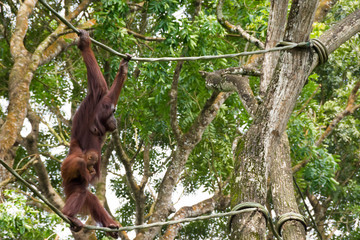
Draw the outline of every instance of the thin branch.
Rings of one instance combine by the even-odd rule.
[[[148,41],[158,41],[158,42],[166,40],[165,38],[159,37],[148,37],[141,34],[135,32],[129,29],[126,29],[128,33],[129,34],[130,34],[137,38]]]
[[[137,151],[136,152],[133,156],[130,161],[133,162],[134,162],[136,158],[140,152],[142,148],[143,144],[143,142],[145,141],[141,140],[139,146],[137,147]]]
[[[173,132],[177,141],[181,138],[182,134],[183,134],[178,124],[177,106],[178,90],[178,84],[181,70],[183,65],[183,61],[179,61],[181,62],[178,62],[175,68],[172,84],[170,92],[170,121]]]
[[[20,175],[26,171],[34,162],[37,158],[37,156],[35,156],[27,162],[22,168],[14,170],[19,174]],[[16,181],[16,177],[15,176],[11,176],[11,177],[1,182],[0,183],[0,189],[1,189],[7,185],[8,184],[12,182]]]
[[[151,176],[150,167],[150,155],[151,145],[152,144],[149,143],[145,144],[143,157],[144,165],[144,171],[142,179],[139,185],[141,190],[143,191],[147,183],[150,176]]]
[[[44,119],[45,118],[41,118],[41,122],[47,126],[49,130],[57,139],[60,145],[61,144],[66,146],[70,146],[69,142],[67,141],[56,132]]]
[[[324,132],[316,142],[314,146],[319,147],[322,143],[332,132],[342,119],[349,115],[354,113],[359,107],[360,109],[360,105],[355,105],[355,101],[357,100],[358,96],[358,91],[360,87],[360,81],[358,81],[355,85],[351,92],[350,97],[349,95],[347,105],[345,108],[342,112],[338,113],[332,121],[328,126]],[[298,171],[305,166],[306,166],[306,164],[310,162],[310,158],[306,159],[294,166],[292,168],[293,173],[294,173]]]
[[[70,220],[64,215],[63,216],[62,212],[53,205],[39,192],[30,184],[24,179],[15,171],[9,166],[6,163],[6,162],[1,159],[0,158],[0,163],[12,174],[19,180],[28,188],[38,197],[46,204],[60,217],[67,223],[71,224]]]
[[[201,140],[202,134],[207,126],[208,126],[215,117],[220,108],[222,104],[231,94],[232,93],[226,93],[222,92],[214,91],[212,95],[207,101],[201,112],[198,117],[190,128],[188,132],[184,134],[182,138],[188,145],[187,147],[193,147]]]
[[[41,155],[44,155],[42,156],[47,157],[54,160],[59,163],[62,163],[62,160],[58,159],[60,158],[57,158],[48,152],[42,152]]]
[[[120,160],[123,164],[125,168],[127,178],[131,188],[134,193],[138,192],[139,191],[139,187],[135,179],[133,172],[131,161],[130,157],[128,156],[124,150],[122,145],[119,139],[120,139],[119,135],[117,131],[115,131],[111,134],[113,135],[115,150]]]
[[[258,39],[248,33],[240,26],[236,26],[231,24],[231,23],[224,19],[224,17],[222,11],[223,6],[224,2],[223,0],[219,0],[218,3],[216,11],[218,21],[224,28],[233,33],[237,33],[239,34],[245,39],[250,42],[254,44],[261,49],[264,49],[265,47],[264,43],[263,43]]]
[[[304,110],[309,103],[314,97],[317,93],[321,86],[321,84],[319,84],[312,94],[306,101],[298,111],[297,110],[296,116],[300,115]]]
[[[348,99],[348,102],[346,107],[342,112],[337,115],[329,125],[325,131],[316,143],[315,145],[318,146],[320,146],[325,138],[329,136],[330,134],[341,120],[345,117],[351,114],[353,114],[353,112],[359,108],[359,105],[355,105],[355,101],[357,100],[358,96],[358,94],[357,93],[360,87],[360,81],[358,81],[355,86],[352,90],[350,95]]]
[[[180,220],[180,219],[196,217],[213,212],[215,210],[223,210],[230,205],[230,196],[224,196],[218,192],[213,195],[215,196],[210,198],[188,207],[183,207],[175,213],[174,217],[170,220]],[[169,225],[166,231],[160,239],[164,240],[175,239],[181,227],[180,223],[172,225]]]

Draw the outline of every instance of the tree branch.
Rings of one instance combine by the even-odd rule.
[[[315,16],[315,22],[320,22],[324,19],[327,14],[331,9],[337,2],[339,0],[320,0],[319,5],[316,11]]]
[[[177,107],[178,87],[178,83],[180,75],[181,70],[183,65],[183,61],[179,61],[176,65],[174,73],[173,78],[172,84],[170,92],[170,123],[176,140],[179,141],[183,133],[182,132],[178,124],[177,113]]]
[[[70,43],[66,42],[65,39],[77,39],[77,33],[71,33],[65,36],[58,38],[66,29],[66,25],[63,23],[61,23],[54,32],[53,32],[41,43],[39,45],[34,52],[33,60],[35,71],[38,65],[42,65],[48,62],[56,56],[74,43],[73,41]],[[91,0],[83,0],[78,6],[75,10],[65,17],[67,21],[71,21],[76,17],[83,11],[86,9],[91,2]],[[83,24],[81,27],[86,28],[91,26],[96,22],[92,21],[87,21],[89,22]]]
[[[282,41],[285,33],[285,27],[287,22],[287,18],[288,0],[272,0],[268,25],[267,33],[266,46],[266,50],[275,47],[278,43]],[[268,86],[269,85],[275,70],[280,54],[280,52],[271,52],[265,54],[263,63],[262,72],[262,76],[260,84],[260,95],[261,97],[265,96],[266,91]]]
[[[26,111],[28,100],[30,96],[29,91],[29,86],[32,77],[32,73],[28,74],[28,70],[30,54],[25,48],[23,41],[28,29],[28,19],[35,5],[36,1],[34,0],[26,0],[21,4],[17,14],[15,28],[10,41],[10,51],[14,60],[14,64],[10,72],[8,84],[9,94],[9,105],[7,110],[8,114],[4,123],[0,129],[0,158],[6,159],[9,163],[13,160],[5,158],[7,157],[9,151],[15,142],[20,131],[21,131],[22,125],[26,115]],[[0,167],[0,181],[4,180],[10,174],[2,167]]]
[[[46,167],[42,160],[41,160],[37,145],[37,141],[39,132],[40,117],[35,114],[29,106],[27,116],[32,126],[32,130],[30,134],[25,138],[24,144],[26,149],[29,154],[33,154],[37,156],[34,164],[34,168],[38,177],[38,188],[45,197],[54,205],[58,208],[62,207],[64,203],[62,199],[52,186],[50,181]]]
[[[205,75],[206,84],[207,88],[219,91],[228,92],[236,91],[238,94],[245,108],[250,115],[254,116],[256,110],[258,105],[251,88],[249,84],[249,78],[235,75],[220,74],[218,71],[210,73],[205,72],[201,72],[204,77]]]
[[[130,34],[139,39],[141,39],[147,41],[155,41],[160,42],[166,40],[165,38],[159,37],[148,37],[139,33],[137,33],[129,29],[126,29],[128,33],[129,34]]]
[[[157,198],[154,207],[153,214],[150,216],[149,223],[163,221],[168,217],[168,215],[175,211],[172,201],[172,195],[175,187],[178,183],[178,180],[188,158],[193,149],[201,139],[203,132],[215,117],[224,101],[229,97],[231,93],[214,92],[205,104],[205,105],[195,121],[187,133],[183,135],[178,143],[178,146],[174,154],[173,158],[168,167],[164,177],[160,185]],[[152,239],[160,231],[161,227],[152,227],[146,231],[142,231],[138,233],[135,239]]]
[[[247,33],[241,26],[236,26],[231,24],[231,23],[224,19],[224,17],[222,11],[223,6],[224,2],[223,0],[219,0],[218,3],[216,11],[218,21],[224,28],[233,33],[237,33],[239,34],[245,39],[250,42],[254,44],[261,49],[263,49],[265,48],[264,43],[261,42],[261,41]]]
[[[131,160],[125,152],[120,141],[119,140],[119,135],[117,131],[116,130],[113,134],[114,141],[115,145],[115,149],[119,157],[125,168],[127,180],[130,186],[131,191],[133,195],[135,201],[136,211],[136,220],[135,225],[139,225],[143,224],[144,221],[145,203],[146,198],[145,197],[144,190],[145,184],[142,186],[138,185],[134,176]],[[144,172],[143,182],[147,181],[147,177]]]
[[[19,169],[15,169],[16,172],[20,175],[26,171],[33,164],[35,160],[36,162],[37,156],[35,156],[31,158],[23,167]],[[16,181],[16,177],[12,175],[12,176],[5,180],[1,182],[0,183],[0,189],[5,187],[8,184]]]
[[[146,143],[144,149],[143,157],[144,165],[144,171],[142,179],[139,185],[140,189],[143,191],[147,183],[150,176],[151,176],[150,167],[150,155],[151,145],[150,143]]]
[[[174,217],[170,220],[176,220],[193,217],[197,217],[202,215],[211,213],[216,210],[224,211],[226,208],[230,206],[230,196],[225,196],[218,192],[213,195],[215,196],[188,207],[183,207],[175,213]],[[166,240],[175,239],[182,225],[180,224],[168,225],[166,232],[162,235],[161,240]]]
[[[328,126],[324,132],[316,142],[314,146],[319,147],[323,142],[331,133],[341,120],[345,117],[351,114],[360,107],[360,105],[355,105],[355,101],[356,101],[358,97],[358,93],[357,93],[360,87],[360,81],[358,81],[355,85],[351,92],[350,97],[349,95],[347,105],[345,108],[342,112],[338,113],[332,121]],[[294,173],[295,173],[305,166],[310,162],[310,158],[308,158],[299,163],[292,167],[293,174]]]

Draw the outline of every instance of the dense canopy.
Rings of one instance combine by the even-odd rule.
[[[329,51],[329,60],[320,66],[317,52],[309,47],[258,55],[207,60],[146,62],[130,60],[128,78],[121,93],[115,114],[119,128],[107,136],[102,150],[101,177],[91,189],[122,227],[227,212],[241,202],[257,202],[269,210],[272,222],[285,213],[294,212],[304,216],[307,224],[307,233],[300,221],[288,221],[281,228],[284,239],[360,239],[360,102],[358,98],[360,85],[360,1],[355,0],[205,1],[150,0],[146,1],[102,0],[48,0],[49,5],[79,29],[86,29],[94,39],[122,53],[144,58],[222,55],[272,48],[282,41],[305,42],[317,37]],[[86,69],[76,45],[78,36],[37,0],[14,1],[6,0],[0,2],[0,157],[58,209],[63,207],[65,201],[59,166],[68,153],[73,115],[87,92]],[[107,239],[104,231],[83,231],[71,233],[66,223],[35,195],[0,165],[0,239]],[[255,211],[233,217],[229,228],[229,218],[225,217],[119,233],[123,239],[272,239],[273,233],[266,229],[265,219],[261,213]],[[117,73],[122,58],[93,44],[92,48],[109,86]],[[95,224],[84,214],[80,219],[88,225]],[[294,185],[293,176],[300,190]]]

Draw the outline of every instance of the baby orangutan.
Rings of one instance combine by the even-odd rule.
[[[90,175],[91,179],[92,180],[95,176],[96,175],[95,164],[99,161],[97,153],[98,152],[90,150],[84,154],[85,160],[87,164],[87,169]]]
[[[94,220],[102,226],[113,228],[118,228],[117,224],[111,217],[101,204],[97,197],[88,190],[89,184],[96,179],[97,172],[94,166],[98,162],[99,158],[97,151],[89,150],[83,153],[77,142],[72,139],[70,146],[71,151],[67,157],[63,162],[61,168],[61,173],[63,180],[64,191],[66,196],[66,202],[62,212],[72,221],[71,230],[76,232],[81,230],[83,226],[82,222],[76,217],[76,213],[90,213]],[[117,232],[110,232],[109,235],[115,238],[119,237]]]

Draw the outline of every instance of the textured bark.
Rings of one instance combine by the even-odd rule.
[[[279,42],[283,40],[285,32],[286,21],[288,5],[288,0],[284,0],[278,1],[272,0],[271,5],[268,28],[267,31],[266,50],[275,47]],[[260,85],[260,96],[263,97],[271,80],[278,61],[279,55],[280,57],[280,52],[271,52],[264,55],[263,69],[263,74]]]
[[[348,40],[353,36],[360,31],[360,9],[354,12],[347,17],[340,21],[334,25],[328,30],[318,38],[326,47],[329,54],[336,50],[338,47]],[[318,60],[318,56],[315,54],[313,64],[310,69],[309,74],[316,67],[318,62],[314,60]]]
[[[245,137],[244,145],[239,147],[240,154],[235,166],[234,185],[232,191],[232,205],[247,201],[260,203],[265,206],[267,187],[267,180],[270,161],[276,158],[275,154],[281,138],[298,96],[305,82],[311,64],[312,56],[310,50],[295,50],[285,51],[280,54],[279,62],[266,93],[264,101],[257,110],[253,124],[250,128]],[[284,40],[288,41],[297,42],[307,41],[310,33],[315,9],[317,5],[317,1],[293,1],[290,13]],[[256,212],[254,213],[244,213],[233,218],[231,239],[265,239],[265,220],[261,213]]]
[[[24,48],[23,41],[28,28],[28,19],[37,1],[26,0],[20,7],[17,13],[15,29],[10,42],[10,48],[11,54],[14,60],[14,64],[11,70],[9,78],[9,99],[8,114],[5,121],[0,130],[0,158],[4,159],[11,167],[12,164],[7,157],[7,153],[14,144],[19,133],[26,115],[26,109],[29,96],[29,85],[32,79],[33,73],[28,71],[30,60],[30,53]],[[4,167],[0,166],[0,183],[9,176],[9,174]]]
[[[273,157],[268,160],[270,163],[270,179],[272,198],[275,212],[277,216],[290,212],[299,213],[297,204],[294,192],[291,166],[290,151],[287,134],[284,132],[282,135],[279,146],[273,146],[276,150],[274,155],[269,155]],[[288,2],[289,1],[286,0],[282,1],[271,1],[271,12],[267,34],[266,48],[274,47],[278,42],[282,41],[285,33],[285,28]],[[263,66],[263,74],[260,86],[260,94],[264,95],[271,80],[279,58],[280,56],[280,52],[274,52],[272,53],[265,54]],[[291,221],[285,223],[282,227],[283,231],[278,234],[282,234],[284,239],[306,239],[306,233],[302,223],[296,221]]]
[[[291,212],[296,213],[300,213],[297,204],[295,196],[295,192],[293,186],[293,180],[291,167],[290,154],[290,149],[287,135],[285,132],[282,136],[281,141],[276,151],[275,157],[272,161],[270,167],[270,176],[272,199],[275,211],[278,216]],[[288,239],[290,240],[294,239],[301,240],[301,239],[306,240],[306,234],[304,226],[300,222],[296,221],[286,221],[282,227],[280,232],[284,240]]]

